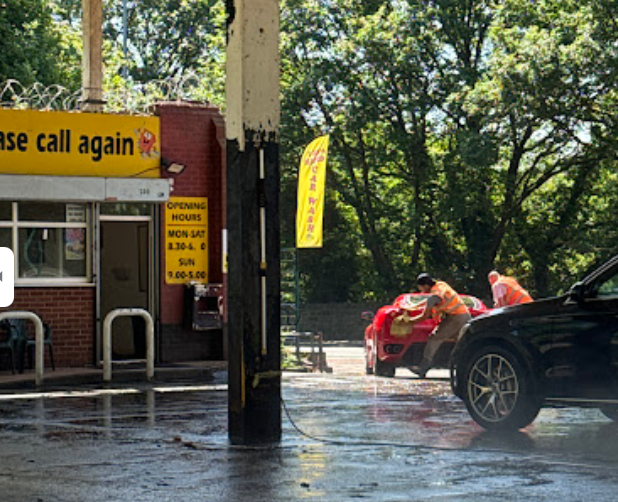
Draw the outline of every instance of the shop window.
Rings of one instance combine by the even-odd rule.
[[[12,218],[13,204],[10,202],[0,202],[0,247],[5,247],[9,248],[13,250],[14,248],[12,240],[12,236],[13,232],[12,229],[13,225],[12,222]]]
[[[102,215],[123,216],[150,216],[151,204],[145,203],[105,203],[100,206],[101,207],[100,211]]]
[[[30,203],[19,203],[18,205],[19,209],[18,216],[19,221],[29,221],[62,222],[66,221],[65,208],[66,204],[52,203],[28,202]]]
[[[88,282],[90,258],[89,253],[89,207],[84,204],[73,204],[25,202],[23,203],[13,203],[11,213],[15,212],[15,219],[11,221],[12,213],[8,221],[0,221],[0,245],[12,248],[17,258],[16,282],[26,284],[42,282]]]
[[[86,277],[86,228],[19,228],[19,278],[63,278]]]
[[[12,219],[12,203],[10,202],[6,202],[0,201],[0,222],[2,221],[6,221],[10,222]]]
[[[12,229],[10,228],[0,228],[0,247],[5,247],[13,249],[12,240]]]

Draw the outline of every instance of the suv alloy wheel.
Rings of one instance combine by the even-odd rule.
[[[536,418],[542,403],[542,399],[535,395],[531,377],[527,375],[525,366],[521,364],[517,356],[509,349],[497,345],[493,346],[482,347],[472,354],[464,374],[464,380],[463,397],[467,408],[472,417],[478,424],[487,429],[519,429],[528,425]]]

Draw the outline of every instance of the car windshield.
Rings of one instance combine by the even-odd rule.
[[[400,304],[403,307],[409,308],[414,307],[423,301],[428,298],[429,295],[419,294],[409,295],[405,295],[400,299],[398,298],[395,302]]]
[[[402,307],[409,308],[414,307],[424,300],[428,298],[429,295],[423,294],[409,294],[407,295],[403,295],[403,297],[398,297],[394,303],[399,303]],[[478,302],[475,297],[465,296],[461,296],[462,300],[466,306],[466,307],[475,309],[478,308]]]
[[[476,298],[468,296],[461,296],[462,300],[466,307],[471,308],[478,308],[478,304]]]

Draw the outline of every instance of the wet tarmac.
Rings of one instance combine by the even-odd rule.
[[[534,424],[518,434],[489,434],[471,422],[462,403],[452,396],[443,372],[430,372],[430,380],[420,381],[402,369],[393,380],[364,375],[360,348],[329,348],[328,361],[335,371],[331,374],[285,374],[283,399],[296,426],[312,437],[302,436],[284,416],[284,436],[280,447],[265,449],[230,447],[227,442],[227,398],[224,373],[220,372],[212,383],[190,381],[167,385],[124,385],[107,389],[84,386],[42,394],[0,395],[0,502],[231,501],[250,500],[259,502],[300,500],[331,501],[377,500],[382,501],[615,501],[618,488],[618,427],[595,409],[544,409]]]

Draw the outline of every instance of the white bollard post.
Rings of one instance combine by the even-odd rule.
[[[146,354],[147,376],[147,380],[149,381],[153,380],[154,376],[155,343],[154,336],[154,325],[152,317],[148,312],[144,310],[141,314],[145,321],[146,325]]]
[[[151,314],[144,309],[132,308],[125,309],[117,309],[110,311],[104,319],[103,328],[103,380],[106,382],[111,382],[112,376],[112,345],[111,330],[113,321],[118,317],[131,317],[138,316],[144,318],[146,325],[146,366],[147,378],[150,382],[154,377],[154,325]]]

